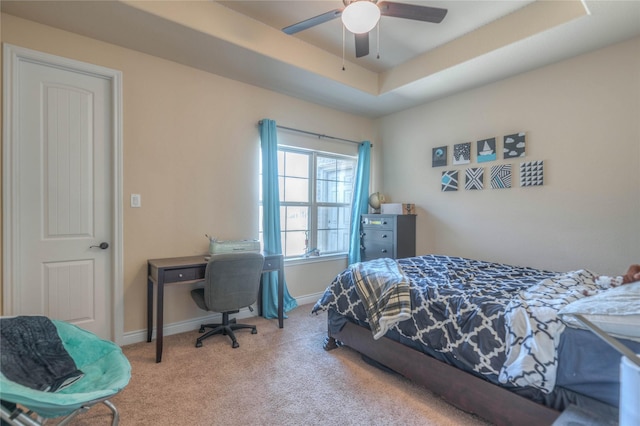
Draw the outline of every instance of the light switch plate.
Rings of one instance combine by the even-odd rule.
[[[131,194],[131,199],[130,204],[131,202],[131,207],[136,208],[142,207],[141,206],[141,198],[140,194]]]

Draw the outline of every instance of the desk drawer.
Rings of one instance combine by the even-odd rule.
[[[275,271],[280,269],[281,267],[281,262],[282,258],[280,256],[276,256],[272,257],[266,257],[263,266],[263,270],[264,272],[271,271]]]
[[[166,270],[164,280],[167,283],[193,280],[200,279],[204,278],[204,268],[184,268],[182,269],[178,269]]]

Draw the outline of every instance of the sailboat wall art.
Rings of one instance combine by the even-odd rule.
[[[496,145],[496,137],[477,141],[477,159],[478,163],[493,161],[497,160]]]

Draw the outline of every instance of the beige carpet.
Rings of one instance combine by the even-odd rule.
[[[277,329],[277,321],[254,317],[241,322],[258,325],[258,335],[252,335],[248,329],[236,333],[241,347],[233,350],[227,336],[216,336],[205,340],[202,348],[194,348],[197,331],[165,337],[163,363],[155,364],[155,343],[139,343],[122,348],[132,364],[132,377],[128,386],[111,401],[120,409],[121,425],[327,425],[487,425],[483,420],[452,407],[428,391],[398,376],[381,371],[363,362],[357,353],[345,347],[328,352],[321,347],[326,333],[326,314],[310,316],[311,305],[306,305],[289,312],[283,329]],[[77,425],[110,424],[109,411],[101,405],[78,417],[72,424]]]

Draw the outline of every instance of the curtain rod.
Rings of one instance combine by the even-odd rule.
[[[330,139],[345,142],[357,144],[359,145],[362,141],[357,141],[336,137],[326,135],[308,131],[277,125],[275,126],[279,129],[288,130],[305,134],[315,136],[321,139]],[[262,125],[262,120],[257,123]]]

